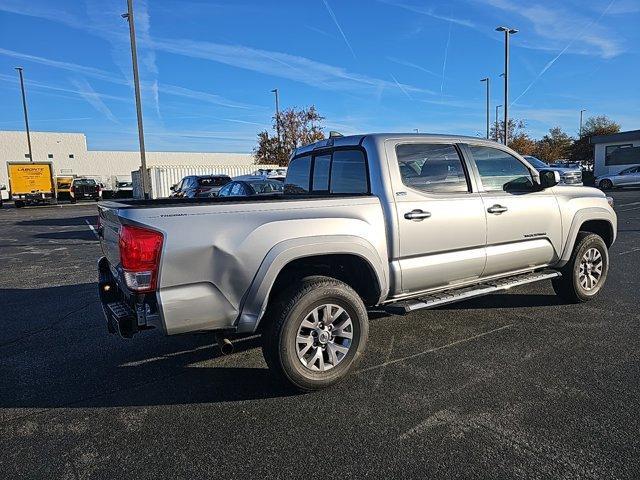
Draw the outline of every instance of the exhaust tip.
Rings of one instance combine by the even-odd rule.
[[[222,355],[228,355],[234,352],[234,346],[232,342],[227,338],[220,335],[219,334],[216,338],[218,347]]]

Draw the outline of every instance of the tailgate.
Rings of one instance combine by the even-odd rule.
[[[120,262],[119,243],[119,232],[121,224],[118,215],[118,209],[107,204],[99,204],[98,208],[100,231],[100,241],[103,253],[113,267],[117,266]]]

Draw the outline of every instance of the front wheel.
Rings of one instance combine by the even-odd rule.
[[[263,355],[271,370],[300,391],[318,390],[333,385],[343,379],[353,368],[365,348],[368,335],[368,315],[362,300],[352,288],[343,282],[329,277],[316,276],[305,278],[297,285],[281,295],[270,309],[267,327],[263,333]]]
[[[585,302],[594,298],[599,294],[606,281],[609,267],[609,259],[607,246],[601,237],[593,233],[580,231],[577,236],[575,246],[569,261],[561,270],[562,276],[551,281],[555,292],[563,299],[572,303]]]

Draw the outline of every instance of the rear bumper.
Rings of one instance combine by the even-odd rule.
[[[98,268],[99,278],[98,283],[99,295],[108,330],[112,334],[117,334],[124,338],[132,338],[138,331],[156,328],[164,328],[159,313],[155,294],[138,294],[131,292],[126,288],[119,272],[111,266],[106,257],[102,257],[98,262]]]

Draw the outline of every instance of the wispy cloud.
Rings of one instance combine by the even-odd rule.
[[[471,20],[456,18],[452,16],[449,16],[438,13],[432,8],[428,8],[420,5],[417,5],[396,0],[378,0],[378,2],[403,9],[415,13],[427,16],[435,19],[453,23],[463,26],[472,28],[476,28],[476,26]]]
[[[324,90],[342,91],[358,93],[374,94],[382,87],[396,87],[395,83],[378,78],[351,72],[344,68],[315,61],[308,58],[285,53],[258,49],[240,45],[231,45],[185,39],[153,39],[153,45],[157,50],[189,57],[204,59],[244,69],[291,80]],[[403,84],[404,88],[410,92],[430,93],[426,90],[412,85]]]
[[[596,21],[577,10],[575,6],[568,8],[557,2],[551,6],[547,6],[527,0],[476,0],[486,5],[523,17],[526,21],[530,22],[537,37],[532,40],[522,41],[522,46],[538,49],[547,50],[552,49],[556,51],[567,42],[571,43],[565,51],[593,56],[598,55],[603,58],[613,58],[624,51],[621,37],[616,35],[615,32],[597,24],[604,14],[600,14]],[[613,6],[613,1],[605,11],[609,10]]]
[[[441,80],[440,92],[442,96],[444,91],[445,77],[446,67],[451,36],[453,22],[450,22],[449,25],[447,40],[445,48],[443,62]]]
[[[346,45],[355,59],[357,58],[355,53],[341,26],[340,25],[333,11],[327,1],[328,0],[322,0],[326,8],[334,23],[342,37]]]
[[[411,96],[402,85],[396,78],[393,74],[390,74],[396,85],[400,90],[409,100],[413,101],[413,99]]]
[[[108,119],[114,123],[119,124],[118,120],[99,95],[95,91],[86,79],[82,77],[70,78],[71,83],[76,86],[80,95],[96,110],[104,115]]]
[[[441,78],[441,75],[425,68],[419,65],[406,60],[399,59],[395,57],[391,57],[387,56],[386,59],[394,63],[412,68],[416,69],[423,72],[438,78]]]
[[[113,73],[100,69],[69,62],[64,62],[43,57],[37,56],[0,48],[0,54],[14,58],[76,73],[88,77],[109,82],[115,84],[129,86],[129,81]],[[207,92],[200,91],[174,85],[157,83],[157,92],[154,93],[155,86],[146,82],[142,84],[143,90],[149,90],[154,94],[160,92],[169,95],[197,100],[225,107],[246,109],[253,108],[263,108],[259,106],[246,104],[227,99],[221,96]]]
[[[609,4],[597,19],[593,20],[583,27],[583,29],[575,36],[568,43],[557,55],[548,62],[547,62],[543,68],[524,90],[510,103],[510,105],[516,102],[528,92],[538,81],[569,48],[579,39],[583,37],[584,33],[599,21],[604,16],[614,3],[616,0],[612,0]]]

